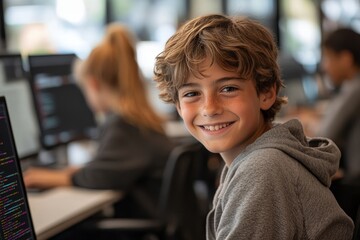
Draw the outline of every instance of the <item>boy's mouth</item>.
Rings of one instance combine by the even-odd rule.
[[[221,129],[225,128],[232,124],[233,123],[222,123],[222,124],[206,125],[202,125],[201,127],[208,131],[217,131]]]

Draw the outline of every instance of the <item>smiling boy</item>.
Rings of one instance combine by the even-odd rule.
[[[304,134],[300,122],[293,120],[283,124],[274,124],[273,119],[287,99],[278,95],[279,89],[283,86],[277,61],[277,48],[270,32],[257,22],[243,18],[229,17],[221,15],[208,15],[191,20],[185,24],[167,41],[164,51],[157,56],[154,71],[156,81],[160,90],[160,96],[165,102],[174,103],[189,132],[210,151],[221,155],[225,163],[220,180],[220,184],[213,201],[213,208],[207,216],[207,239],[343,239],[351,239],[353,230],[353,222],[340,208],[329,189],[331,177],[338,168],[340,153],[336,146],[331,140],[323,138],[307,138]]]

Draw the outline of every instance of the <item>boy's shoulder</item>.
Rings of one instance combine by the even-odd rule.
[[[229,174],[235,175],[239,175],[243,177],[260,177],[265,179],[267,178],[271,179],[275,177],[286,177],[291,170],[293,176],[298,164],[297,161],[287,154],[280,150],[275,148],[261,148],[254,150],[250,151],[247,155],[240,159],[238,158],[234,160],[233,164],[231,169],[229,169]]]
[[[227,201],[233,196],[249,196],[255,194],[257,195],[268,196],[276,194],[281,194],[285,191],[290,195],[294,195],[296,191],[296,187],[299,178],[298,163],[289,156],[280,150],[273,148],[262,148],[251,152],[240,161],[234,162],[227,171],[223,184],[220,198],[222,198]]]

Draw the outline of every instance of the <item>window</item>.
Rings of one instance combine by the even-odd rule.
[[[93,46],[102,37],[105,20],[105,0],[4,0],[4,16],[7,45],[7,50],[14,52],[21,52],[22,55],[48,53],[74,52],[79,56],[85,56]]]

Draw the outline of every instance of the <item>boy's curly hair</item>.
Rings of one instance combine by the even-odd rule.
[[[206,58],[210,58],[212,63],[215,63],[225,70],[236,71],[241,78],[254,80],[257,92],[260,93],[267,92],[272,86],[276,85],[276,93],[278,94],[280,88],[284,86],[280,76],[280,70],[277,61],[278,50],[272,34],[266,28],[256,21],[241,17],[230,17],[222,15],[213,14],[196,18],[187,22],[167,41],[164,51],[157,56],[154,71],[154,79],[157,83],[160,93],[159,95],[162,100],[169,103],[178,103],[178,90],[186,81],[190,75],[199,76],[203,75],[198,67]],[[272,107],[268,111],[263,111],[265,121],[272,121],[282,105],[287,102],[287,98],[278,96]]]

